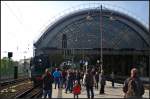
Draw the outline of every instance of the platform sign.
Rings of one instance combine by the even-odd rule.
[[[87,71],[88,61],[86,61],[85,63],[86,69],[86,73]]]
[[[88,65],[88,61],[86,61],[85,64],[86,67]]]

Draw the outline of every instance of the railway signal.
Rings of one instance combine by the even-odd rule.
[[[9,59],[13,56],[13,52],[8,52],[8,57]]]

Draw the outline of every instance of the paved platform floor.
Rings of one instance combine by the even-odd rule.
[[[107,81],[106,83],[105,90],[105,94],[101,95],[99,95],[99,90],[95,89],[94,90],[94,98],[123,98],[124,94],[122,90],[123,85],[121,84],[116,84],[115,82],[115,88],[112,88],[111,83],[112,82]],[[73,98],[73,94],[68,92],[67,94],[66,94],[64,89],[61,89],[57,90],[59,89],[54,89],[54,84],[53,87],[52,98]],[[79,94],[79,98],[87,98],[87,96],[86,92],[85,87],[82,87],[82,90],[80,96]],[[149,90],[145,90],[145,95],[144,93],[143,98],[149,98]]]

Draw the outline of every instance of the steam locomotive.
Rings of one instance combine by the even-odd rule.
[[[46,68],[50,68],[50,63],[49,59],[47,55],[42,55],[44,54],[38,56],[34,56],[30,61],[31,76],[31,78],[32,82],[33,81],[34,86],[38,85],[42,83],[42,76]]]

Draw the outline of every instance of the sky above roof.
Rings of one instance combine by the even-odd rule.
[[[91,3],[98,3],[102,4],[104,3],[112,6],[118,9],[122,9],[122,11],[130,12],[132,16],[133,14],[135,18],[146,26],[148,27],[149,17],[149,2],[147,1],[96,1],[1,1],[1,58],[7,56],[7,52],[13,52],[13,59],[16,60],[23,59],[24,57],[27,58],[33,56],[33,42],[39,38],[41,34],[41,32],[50,22],[54,20],[54,17],[62,15],[68,12],[69,10],[79,8],[78,4],[79,5],[85,4],[90,6]]]

